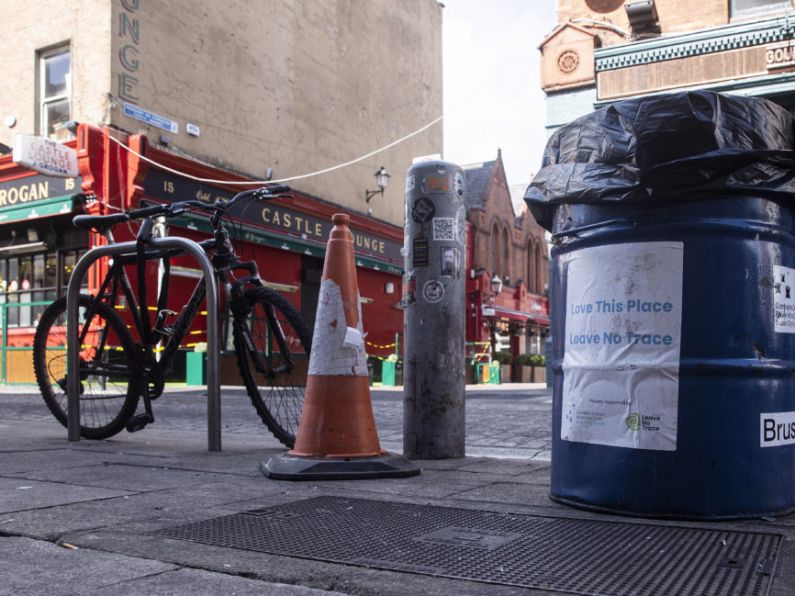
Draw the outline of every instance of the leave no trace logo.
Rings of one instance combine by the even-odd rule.
[[[637,432],[640,428],[641,422],[640,414],[636,413],[631,413],[633,414],[628,415],[625,421],[628,428],[633,431]]]

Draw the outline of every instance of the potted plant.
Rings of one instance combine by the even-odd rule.
[[[529,361],[532,368],[532,382],[539,383],[546,383],[546,377],[545,356],[541,354],[533,354],[529,356]]]
[[[493,357],[493,361],[500,363],[500,378],[501,382],[510,382],[511,378],[511,364],[512,358],[510,352],[496,352]]]
[[[525,383],[532,382],[533,369],[532,368],[532,355],[528,354],[521,354],[515,358],[515,363],[517,366],[519,382]]]

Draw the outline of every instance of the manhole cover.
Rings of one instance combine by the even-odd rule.
[[[771,584],[781,541],[778,534],[534,516],[360,499],[329,497],[320,497],[279,506],[255,510],[160,530],[159,535],[206,544],[331,562],[515,586],[578,593],[649,595],[676,594],[722,595],[765,595]]]

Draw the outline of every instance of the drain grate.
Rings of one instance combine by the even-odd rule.
[[[719,595],[765,595],[770,588],[781,541],[778,534],[534,516],[338,497],[319,497],[279,506],[240,513],[160,530],[159,535],[206,544],[331,562],[515,586],[578,593],[643,595],[682,594]]]

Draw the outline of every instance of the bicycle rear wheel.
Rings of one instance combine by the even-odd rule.
[[[103,439],[114,435],[123,429],[128,418],[134,414],[138,403],[139,391],[133,358],[136,348],[131,336],[121,319],[107,304],[95,302],[91,296],[81,295],[79,320],[80,354],[79,366],[80,376],[80,434],[87,439]],[[61,424],[67,426],[66,335],[66,297],[54,301],[44,312],[37,326],[33,348],[34,368],[36,379],[46,405]]]
[[[288,447],[293,447],[303,406],[311,344],[311,334],[301,316],[288,301],[274,291],[267,288],[250,288],[244,295],[247,305],[245,319],[238,313],[234,325],[234,343],[239,369],[250,398],[262,421],[279,441]]]

